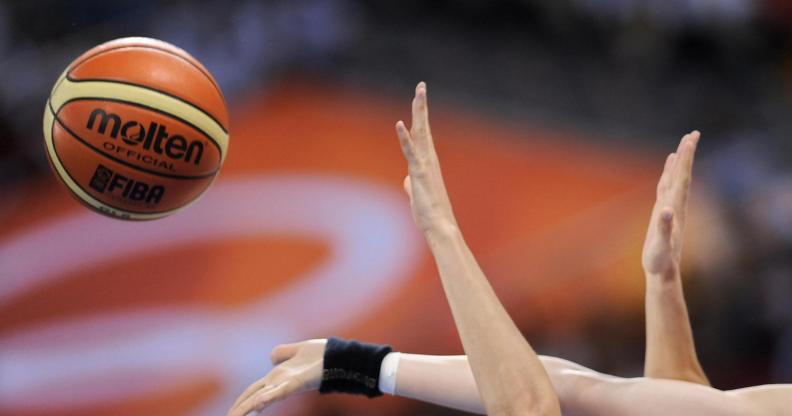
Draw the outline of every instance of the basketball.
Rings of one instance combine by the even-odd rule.
[[[128,220],[150,220],[170,215],[192,203],[207,189],[217,175],[226,155],[229,141],[227,107],[218,84],[204,66],[186,52],[166,42],[147,38],[122,38],[99,45],[86,52],[70,64],[56,82],[46,103],[43,126],[47,154],[53,171],[74,197],[93,210],[111,217]]]

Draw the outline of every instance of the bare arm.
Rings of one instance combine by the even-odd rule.
[[[600,373],[564,359],[542,356],[540,360],[548,373],[560,399],[561,407],[565,415],[650,416],[683,415],[712,416],[784,416],[792,402],[792,385],[777,385],[761,386],[726,392],[689,382],[646,378],[621,378]],[[467,358],[463,356],[435,356],[402,354],[396,380],[396,395],[484,415],[484,407],[479,398]]]
[[[478,414],[485,414],[485,408],[479,394],[467,356],[442,356],[411,354],[400,354],[395,386],[395,395]],[[546,370],[559,396],[561,408],[565,414],[589,414],[586,408],[581,407],[582,401],[579,397],[580,391],[577,387],[584,381],[594,380],[600,382],[604,382],[622,379],[598,373],[575,363],[554,357],[539,356],[539,359]]]
[[[729,393],[742,398],[756,404],[764,409],[767,415],[780,416],[785,415],[789,415],[792,410],[792,384],[776,384],[772,385],[764,385],[745,388],[730,391]]]
[[[776,385],[760,386],[726,392],[693,383],[670,380],[643,378],[626,379],[600,373],[564,359],[541,356],[540,360],[550,378],[559,398],[564,414],[570,416],[633,416],[637,414],[645,416],[689,415],[706,416],[785,416],[792,405],[792,385]],[[395,395],[483,415],[485,409],[478,392],[472,370],[466,356],[441,356],[401,354],[396,375]],[[261,410],[275,402],[303,392],[317,390],[321,381],[325,340],[321,339],[277,346],[272,352],[273,369],[243,392],[229,412],[229,416],[246,416],[248,412]]]
[[[545,371],[534,351],[522,335],[500,302],[465,242],[457,224],[444,185],[429,126],[425,83],[417,86],[412,106],[412,125],[409,132],[403,122],[398,122],[396,128],[408,166],[408,175],[405,181],[405,188],[409,195],[414,219],[423,232],[435,259],[445,293],[487,413],[491,415],[560,415],[560,410],[556,395]]]
[[[646,280],[646,339],[645,376],[686,381],[709,385],[708,380],[698,360],[683,292],[680,270],[682,245],[685,226],[687,201],[691,179],[694,155],[700,134],[695,131],[683,137],[676,152],[669,155],[657,187],[657,199],[652,212],[643,251],[643,264]]]
[[[415,222],[423,232],[436,261],[444,288],[465,350],[469,357],[473,375],[488,415],[520,415],[553,416],[560,415],[560,407],[552,385],[539,359],[506,312],[467,246],[457,225],[443,181],[429,126],[425,83],[419,83],[412,104],[412,125],[409,131],[401,120],[395,126],[408,167],[408,174],[403,185],[409,196]],[[249,387],[240,397],[228,413],[233,416],[244,416],[248,411],[262,409],[272,402],[294,393],[312,388],[303,381],[308,373],[313,374],[321,369],[322,360],[310,359],[296,350],[294,358],[280,364],[283,351],[294,349],[294,345],[276,349],[273,353],[273,362],[279,364],[272,372]]]
[[[441,356],[410,354],[400,354],[395,386],[395,395],[413,399],[478,414],[485,414],[485,410],[478,391],[475,380],[466,356]]]

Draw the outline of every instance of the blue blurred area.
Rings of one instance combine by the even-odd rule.
[[[56,76],[73,58],[103,40],[136,35],[156,37],[181,46],[207,65],[231,99],[290,77],[315,77],[323,82],[397,91],[421,79],[429,81],[438,95],[469,105],[476,110],[508,120],[578,129],[624,143],[638,140],[663,143],[694,127],[703,131],[709,143],[756,131],[763,136],[763,145],[776,146],[786,154],[792,153],[786,137],[792,130],[786,111],[790,103],[792,64],[789,57],[791,8],[785,1],[633,0],[508,1],[492,3],[442,1],[429,3],[417,1],[371,3],[346,0],[238,1],[226,5],[215,2],[89,1],[74,5],[56,1],[0,3],[0,67],[7,80],[0,88],[0,173],[0,183],[45,171],[46,163],[30,133],[38,125],[39,107]]]

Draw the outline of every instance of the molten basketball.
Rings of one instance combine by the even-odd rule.
[[[57,81],[46,104],[43,127],[47,153],[53,170],[74,196],[89,207],[105,215],[128,220],[144,220],[160,218],[178,211],[197,199],[214,180],[225,158],[229,140],[227,110],[222,92],[206,68],[186,52],[165,42],[146,38],[124,38],[105,43],[88,51],[71,63]]]

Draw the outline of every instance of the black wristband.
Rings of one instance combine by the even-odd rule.
[[[364,395],[370,398],[382,395],[378,385],[381,364],[386,355],[392,351],[391,346],[383,345],[362,343],[352,340],[346,340],[332,337],[327,340],[326,349],[324,354],[323,375],[319,390],[322,395],[335,392]]]

